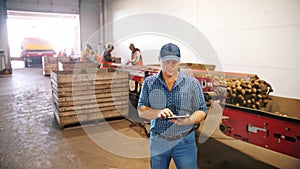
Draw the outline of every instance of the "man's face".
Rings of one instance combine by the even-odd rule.
[[[170,77],[176,75],[177,75],[179,66],[179,62],[175,60],[169,60],[161,62],[162,69],[163,73],[164,73],[168,76]]]

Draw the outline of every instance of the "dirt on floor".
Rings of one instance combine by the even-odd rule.
[[[50,84],[50,77],[43,76],[41,67],[32,67],[34,68],[19,69],[13,70],[13,75],[4,75],[0,77],[0,153],[0,169],[7,169],[91,169],[141,169],[150,168],[149,164],[148,149],[149,140],[142,128],[126,119],[121,119],[103,123],[94,123],[83,126],[74,126],[63,129],[59,128],[53,114],[51,89]],[[267,164],[258,158],[254,158],[223,143],[215,139],[211,138],[204,143],[198,145],[199,151],[199,168],[208,169],[238,168],[249,169],[255,168],[260,169],[282,168],[270,163]],[[298,163],[285,166],[288,168],[294,168]],[[172,162],[170,168],[176,168]]]

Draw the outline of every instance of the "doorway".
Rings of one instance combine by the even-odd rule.
[[[80,33],[79,14],[70,14],[48,13],[35,12],[15,11],[7,11],[7,18],[8,38],[10,50],[11,61],[12,69],[24,68],[24,60],[20,57],[21,51],[22,42],[24,38],[42,38],[48,40],[52,44],[54,52],[55,51],[57,55],[60,51],[65,50],[67,54],[70,54],[72,48],[75,52],[75,56],[79,57],[80,49]]]

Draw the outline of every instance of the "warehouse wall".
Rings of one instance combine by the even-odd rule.
[[[272,93],[275,95],[294,98],[300,98],[300,89],[298,85],[300,81],[298,77],[300,72],[299,60],[300,50],[298,46],[300,43],[300,1],[296,0],[242,0],[226,0],[228,1],[216,0],[212,1],[206,0],[192,0],[188,1],[178,0],[166,0],[162,1],[156,0],[149,1],[129,0],[113,0],[112,6],[113,20],[119,20],[135,14],[150,13],[158,13],[171,15],[186,21],[200,30],[211,44],[217,53],[221,65],[217,69],[225,71],[252,73],[256,74],[261,78],[271,83],[275,91]],[[165,37],[157,37],[145,36],[142,40],[138,38],[131,38],[142,50],[147,48],[157,48],[159,42],[165,42]],[[125,56],[130,54],[123,51],[128,51],[128,46],[120,44],[118,49],[115,50],[116,55]],[[145,57],[153,57],[148,55],[143,57],[148,61],[153,62]],[[132,23],[133,26],[138,26],[138,23]],[[187,53],[193,58],[192,53]],[[151,53],[157,55],[156,51]],[[113,39],[117,41],[120,39]]]
[[[112,41],[112,39],[110,27],[103,27],[108,23],[110,23],[112,19],[111,6],[111,0],[81,0],[80,3],[80,22],[81,42],[82,48],[84,48],[86,44],[90,44],[96,52],[100,54],[103,50],[104,44],[108,42]]]
[[[100,17],[99,13],[101,9],[101,4],[98,3],[98,0],[84,0],[80,2],[80,21],[81,41],[82,47],[83,49],[84,45],[88,43],[89,44],[93,46],[93,48],[97,47],[98,43],[100,43],[100,37],[98,36],[93,36],[93,34],[99,30],[100,24]],[[89,42],[92,37],[93,39],[93,43]]]

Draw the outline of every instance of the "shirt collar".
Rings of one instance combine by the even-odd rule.
[[[178,77],[173,86],[174,89],[178,84],[180,84],[185,78],[184,79],[184,74],[179,68],[179,73]],[[162,70],[160,70],[160,71],[157,75],[156,73],[156,77],[164,86],[165,84],[166,89],[167,88],[166,84],[162,77]]]

